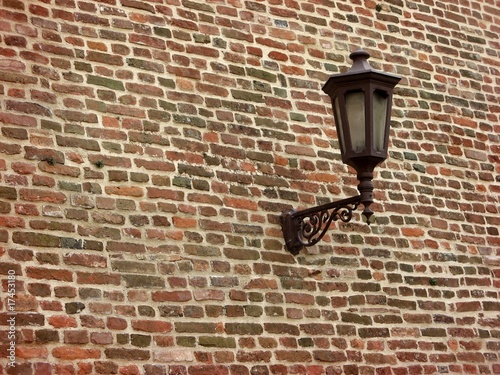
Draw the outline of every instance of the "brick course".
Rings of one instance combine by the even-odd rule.
[[[438,1],[174,0],[38,1],[4,0],[0,4],[0,277],[5,292],[10,269],[16,272],[16,369],[0,361],[0,374],[278,375],[500,373],[500,162],[500,72],[500,12],[488,1]],[[362,223],[358,212],[351,223],[336,223],[322,242],[294,257],[285,251],[279,221],[281,211],[291,207],[303,208],[356,194],[354,171],[342,164],[329,99],[320,89],[329,75],[349,68],[348,53],[360,46],[371,53],[372,67],[403,76],[395,91],[389,157],[376,171],[374,211],[378,221],[370,227]],[[0,301],[0,357],[7,358],[7,300]]]

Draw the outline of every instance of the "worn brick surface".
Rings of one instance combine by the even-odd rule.
[[[0,301],[0,374],[282,375],[385,374],[500,374],[500,139],[500,13],[496,1],[196,0],[50,0],[38,1],[4,0],[0,2],[0,279],[5,293],[10,270],[16,273],[16,368],[6,367],[8,320],[6,298]],[[320,90],[329,75],[347,70],[350,52],[360,47],[370,52],[372,67],[403,76],[394,97],[389,158],[376,170],[374,211],[378,221],[368,228],[356,213],[352,223],[336,223],[322,242],[294,257],[285,251],[279,223],[280,212],[291,207],[306,207],[357,194],[354,172],[341,163],[329,98]]]

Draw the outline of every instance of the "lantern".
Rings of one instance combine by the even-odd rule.
[[[322,238],[333,220],[340,220],[346,222],[351,220],[353,211],[362,203],[364,207],[363,213],[369,225],[373,214],[369,206],[373,203],[373,171],[376,166],[387,158],[388,143],[393,90],[402,77],[372,69],[367,61],[370,55],[361,49],[350,54],[353,64],[347,72],[330,76],[322,90],[329,95],[331,99],[342,159],[342,161],[356,170],[360,195],[300,211],[294,209],[283,212],[280,219],[286,247],[292,254],[297,254],[305,246],[312,246]]]
[[[330,76],[322,90],[330,96],[339,140],[342,161],[356,170],[359,182],[358,189],[363,197],[361,201],[365,207],[364,215],[369,219],[372,213],[369,207],[373,199],[372,193],[373,189],[372,181],[374,168],[387,158],[387,154],[393,91],[401,77],[372,69],[367,60],[370,56],[368,52],[362,50],[358,50],[350,54],[353,64],[347,72]]]

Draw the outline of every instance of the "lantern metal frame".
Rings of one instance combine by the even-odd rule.
[[[287,250],[296,256],[303,247],[313,246],[321,240],[333,221],[340,220],[347,223],[352,219],[353,213],[361,203],[364,207],[363,214],[368,224],[373,220],[373,211],[369,208],[373,201],[373,169],[387,158],[393,90],[402,77],[372,69],[367,60],[370,56],[368,52],[361,50],[357,50],[348,56],[353,60],[353,65],[347,72],[330,76],[322,89],[330,96],[341,150],[342,161],[356,170],[359,182],[358,187],[359,195],[300,211],[293,209],[283,212],[280,218],[281,225]],[[364,143],[361,149],[356,150],[353,144],[351,131],[354,124],[350,124],[349,111],[347,107],[347,96],[353,93],[363,93],[363,101],[356,104],[364,109],[363,117]],[[374,129],[381,126],[380,112],[378,119],[375,110],[384,110],[384,106],[375,108],[376,94],[385,101],[385,117],[383,121],[383,129]],[[380,142],[377,149],[376,141]],[[380,122],[375,125],[375,120]]]

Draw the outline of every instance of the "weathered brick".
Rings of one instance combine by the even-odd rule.
[[[20,244],[27,246],[46,247],[61,247],[61,238],[56,236],[45,234],[37,233],[17,232],[13,232],[13,242]]]
[[[299,335],[299,328],[294,325],[283,323],[264,323],[264,328],[266,332],[278,334],[283,334],[292,335],[296,336]]]
[[[226,337],[208,336],[201,336],[198,340],[199,345],[206,347],[227,348],[236,348],[236,341],[233,337],[229,337],[225,338]]]
[[[35,339],[36,343],[41,344],[47,344],[51,342],[59,342],[59,333],[57,330],[49,329],[41,329],[36,331],[35,332]]]
[[[260,324],[252,323],[225,323],[225,330],[226,334],[250,335],[259,335],[263,333],[263,328]]]
[[[91,151],[100,151],[100,147],[98,142],[93,140],[83,139],[78,138],[74,137],[70,137],[56,136],[57,142],[58,145],[63,147],[80,148]],[[97,122],[97,118],[94,120],[87,117],[88,122]],[[75,114],[75,119],[83,119],[79,114]]]
[[[12,200],[16,200],[18,196],[16,188],[12,187],[0,187],[0,198],[5,199]]]
[[[65,311],[69,314],[75,314],[79,313],[85,309],[85,304],[84,304],[80,302],[69,302],[65,304]],[[59,294],[60,296],[73,297],[76,295],[72,293],[72,290],[71,293],[65,293],[63,294],[60,290],[58,294]]]
[[[172,324],[168,322],[148,320],[137,320],[132,322],[132,327],[138,331],[151,332],[151,333],[156,332],[164,333],[172,331]]]
[[[1,130],[3,135],[6,137],[11,138],[23,140],[24,139],[28,139],[28,133],[26,129],[11,128],[3,127]]]
[[[189,366],[188,374],[191,375],[201,375],[205,374],[222,375],[229,375],[229,370],[227,366],[219,365],[195,365],[193,366]]]
[[[129,243],[125,243],[119,242],[109,241],[106,248],[108,251],[119,252],[141,253],[145,252],[145,246],[141,244]]]
[[[73,253],[69,254],[64,254],[64,263],[72,265],[79,265],[87,267],[104,268],[107,266],[107,258],[103,256],[99,255],[91,254],[87,253],[83,254],[79,253]]]
[[[122,275],[123,279],[127,287],[132,288],[164,288],[165,284],[164,279],[161,277],[146,275]]]
[[[185,322],[178,322],[174,324],[176,332],[183,333],[209,333],[214,334],[217,330],[216,324],[212,323]]]
[[[83,113],[78,111],[72,110],[55,110],[54,112],[56,116],[66,121],[75,122],[93,123],[97,123],[98,121],[97,115],[90,113]],[[94,142],[90,142],[90,144],[86,146],[83,140],[71,137],[56,136],[58,145],[68,147],[74,147],[79,144],[81,148],[91,150],[95,150],[96,147]]]
[[[363,338],[386,337],[390,336],[389,330],[386,328],[360,328],[358,331],[360,337]]]
[[[6,154],[7,155],[11,155],[20,154],[21,152],[21,145],[2,143],[4,142],[0,142],[0,153]]]
[[[345,353],[340,351],[334,351],[318,350],[313,352],[313,356],[315,360],[322,362],[329,362],[333,363],[338,362],[343,362],[347,360],[347,357]]]
[[[88,331],[84,330],[71,330],[69,331],[65,331],[64,334],[64,343],[69,344],[79,344],[81,345],[89,343],[89,340]]]
[[[152,295],[153,300],[156,302],[163,302],[167,301],[178,302],[183,302],[188,301],[192,299],[192,293],[189,291],[163,291],[161,292],[154,292]]]
[[[113,285],[119,285],[121,280],[121,276],[117,274],[97,273],[77,272],[77,279],[78,283],[83,284],[91,284],[104,285],[108,284]]]
[[[158,362],[167,363],[171,364],[177,362],[192,362],[194,358],[193,354],[191,352],[184,349],[160,349],[153,352],[153,359]],[[157,373],[163,375],[164,371],[163,369],[162,373],[160,369]],[[170,366],[174,370],[175,372],[175,366]]]
[[[88,75],[87,78],[87,83],[89,84],[101,86],[106,87],[113,90],[119,90],[124,91],[125,89],[122,81],[114,80],[109,78],[96,76],[94,75]]]
[[[129,361],[144,361],[150,359],[150,352],[147,350],[134,349],[118,348],[107,348],[103,351],[106,358],[113,359],[121,359]]]

